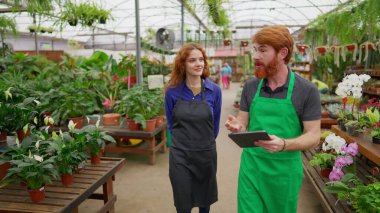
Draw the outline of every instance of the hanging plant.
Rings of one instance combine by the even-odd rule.
[[[225,39],[224,42],[224,46],[229,46],[231,44],[231,40],[227,39]]]
[[[368,57],[369,51],[370,50],[378,51],[377,50],[376,46],[371,42],[367,41],[365,42],[360,45],[359,54],[359,61],[362,61],[361,58],[362,60],[362,55],[363,51],[365,51],[365,55],[363,59],[364,62],[365,60],[366,61]]]
[[[317,47],[318,53],[321,55],[325,55],[325,54],[327,51],[328,47],[326,46],[319,46],[321,47]]]
[[[249,41],[241,41],[241,46],[243,47],[247,47],[249,43],[247,42]]]
[[[298,44],[297,47],[298,51],[301,52],[305,53],[307,48],[309,48],[309,46],[307,45],[302,44]]]
[[[358,49],[358,45],[356,43],[352,43],[352,44],[345,45],[345,47],[348,51],[353,52],[353,56],[352,60],[355,61],[356,59]]]
[[[16,25],[16,21],[14,19],[6,17],[7,16],[0,16],[0,33],[3,38],[3,36],[5,33],[12,32],[13,34],[17,34]]]

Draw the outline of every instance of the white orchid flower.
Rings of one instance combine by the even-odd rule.
[[[45,129],[45,131],[48,135],[49,131],[50,125],[49,127],[48,125]],[[54,132],[53,131],[53,133],[54,133]]]
[[[86,117],[88,125],[90,123],[90,119],[87,115]]]
[[[75,128],[76,124],[77,123],[75,123],[71,120],[70,119],[68,126],[68,127],[71,133],[72,132],[73,132]]]
[[[43,157],[42,156],[34,155],[33,154],[33,158],[38,161],[41,162],[43,161]]]
[[[42,103],[37,100],[34,100],[34,101],[37,105],[38,106]]]

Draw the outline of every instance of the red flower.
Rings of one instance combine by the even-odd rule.
[[[114,75],[113,78],[115,81],[119,80],[119,79],[118,75]]]
[[[348,97],[344,97],[346,98],[343,98],[343,108],[345,111],[347,103],[348,99]]]

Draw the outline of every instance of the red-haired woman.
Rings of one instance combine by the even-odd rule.
[[[165,108],[168,125],[172,137],[169,161],[169,175],[172,186],[175,205],[178,213],[190,213],[193,207],[199,207],[201,213],[207,213],[210,209],[210,205],[218,200],[216,176],[217,164],[217,157],[215,139],[218,135],[221,109],[221,88],[207,79],[210,74],[207,62],[207,57],[203,49],[200,45],[193,43],[189,43],[184,45],[179,51],[175,59],[175,65],[165,95]]]

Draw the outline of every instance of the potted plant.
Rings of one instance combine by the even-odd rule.
[[[348,173],[339,181],[334,181],[328,182],[325,188],[326,191],[332,193],[337,194],[338,198],[341,199],[347,200],[352,207],[354,208],[355,212],[380,212],[380,202],[378,198],[380,193],[380,182],[373,176],[373,181],[367,184],[364,184],[363,181],[354,174]]]
[[[106,144],[106,142],[116,143],[116,142],[113,137],[112,137],[105,132],[100,130],[99,127],[99,120],[95,126],[91,125],[86,126],[80,130],[77,130],[76,133],[83,134],[85,135],[86,146],[87,146],[91,156],[91,162],[92,164],[96,164],[100,163],[100,158],[105,148]]]
[[[154,92],[150,91],[142,86],[138,85],[140,86],[135,86],[124,96],[122,100],[127,110],[128,119],[127,122],[129,122],[129,129],[131,129],[131,120],[141,125],[144,130],[150,132],[154,131],[156,119],[152,119],[158,114],[158,109],[156,106],[156,101]]]
[[[29,26],[28,27],[28,28],[31,34],[32,33],[37,32],[37,28],[38,29],[36,25],[31,25]]]
[[[29,146],[25,146],[24,148],[28,149],[28,154],[22,153],[21,154],[16,152],[15,158],[9,162],[13,165],[9,168],[8,173],[5,177],[7,183],[14,183],[25,182],[27,185],[29,193],[33,202],[41,202],[45,197],[45,192],[44,188],[46,183],[52,183],[52,179],[53,180],[57,179],[59,175],[55,165],[55,157],[45,153],[39,148],[41,142],[37,141],[33,147]],[[18,145],[18,149],[22,146]],[[25,151],[24,149],[21,151]]]
[[[380,121],[375,124],[373,126],[370,135],[371,133],[372,141],[372,142],[376,144],[380,144]]]
[[[359,121],[357,120],[350,120],[348,121],[344,124],[347,130],[348,134],[352,136],[356,136],[358,135],[358,131],[356,131],[360,129]]]
[[[69,185],[73,184],[74,180],[74,176],[73,175],[78,166],[82,166],[83,162],[86,160],[87,156],[85,152],[85,138],[83,134],[83,136],[77,135],[75,137],[73,124],[71,120],[69,126],[71,132],[65,132],[60,136],[54,136],[52,141],[50,145],[56,158],[57,167],[59,172],[61,176],[61,180],[64,185]],[[74,137],[71,136],[74,135]]]
[[[330,173],[332,170],[334,165],[334,161],[336,157],[336,155],[329,153],[316,153],[313,157],[309,162],[311,166],[316,167],[314,166],[319,166],[321,175],[326,178],[328,178]]]

